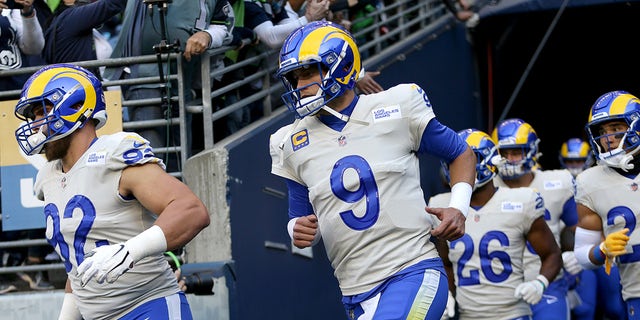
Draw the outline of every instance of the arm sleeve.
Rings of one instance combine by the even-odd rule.
[[[57,23],[57,32],[62,35],[74,35],[86,33],[99,26],[124,10],[127,3],[127,0],[102,0],[81,6],[75,6],[64,11],[64,17]]]
[[[285,179],[288,188],[289,206],[289,210],[288,214],[290,219],[305,216],[313,213],[313,208],[311,205],[309,198],[309,192],[307,188],[301,184],[289,179]]]
[[[437,119],[432,119],[427,125],[424,131],[420,142],[419,153],[427,153],[443,159],[448,163],[450,163],[466,150],[467,144],[450,128],[441,124]]]
[[[300,22],[302,18],[293,20],[285,24],[273,25],[272,21],[266,21],[255,27],[254,30],[261,42],[262,42],[270,48],[275,49],[281,46],[288,35],[295,30],[304,25]],[[306,18],[303,19],[306,21]]]
[[[600,266],[593,263],[589,257],[589,254],[593,247],[598,245],[601,240],[601,232],[592,230],[584,229],[577,226],[575,234],[574,253],[576,258],[582,267],[586,269],[594,269]]]
[[[40,54],[44,47],[45,42],[42,29],[37,19],[37,15],[35,14],[31,17],[21,17],[19,8],[11,11],[11,19],[18,23],[12,23],[16,31],[18,39],[18,46],[23,53],[29,55]]]
[[[230,44],[233,39],[233,31],[235,24],[235,16],[232,8],[228,1],[218,1],[215,8],[211,23],[205,31],[210,35],[211,39],[209,49],[215,48]]]
[[[280,20],[275,26],[262,7],[252,2],[245,2],[245,20],[244,26],[253,29],[259,40],[272,49],[276,49],[280,47],[288,35],[296,29],[306,24],[307,20],[304,16],[299,18],[295,13],[289,10],[285,10],[282,14],[286,14],[288,18]]]
[[[565,203],[563,207],[562,216],[561,214],[561,219],[567,227],[571,227],[576,225],[578,222],[578,218],[576,205],[575,198],[571,196]]]

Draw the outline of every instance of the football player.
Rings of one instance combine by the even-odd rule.
[[[492,138],[498,144],[499,157],[493,158],[498,170],[498,175],[495,179],[496,186],[513,188],[528,187],[535,189],[544,198],[545,210],[545,220],[554,235],[556,241],[560,246],[560,220],[568,228],[567,232],[573,234],[577,221],[573,176],[566,170],[544,170],[539,168],[535,169],[538,159],[541,155],[538,150],[540,140],[531,125],[518,118],[502,120],[493,131]],[[550,320],[565,320],[569,318],[569,310],[567,301],[568,283],[561,273],[553,280],[545,290],[545,298],[532,305],[533,319]],[[528,247],[524,254],[525,274],[525,281],[531,281],[538,275],[540,264],[540,258],[532,247]],[[580,268],[571,250],[563,253],[564,270],[573,273],[579,272]]]
[[[559,161],[562,168],[566,169],[575,177],[580,173],[594,164],[594,158],[588,143],[579,138],[570,138],[561,145],[559,156]]]
[[[430,235],[453,241],[464,234],[464,223],[475,176],[475,156],[463,140],[452,130],[437,121],[426,92],[416,84],[401,84],[380,93],[356,96],[354,89],[361,67],[360,55],[352,36],[338,25],[328,22],[313,22],[289,34],[281,50],[277,75],[285,85],[284,102],[297,118],[294,123],[281,128],[270,137],[272,173],[285,179],[289,192],[289,232],[295,246],[302,248],[312,246],[322,236],[325,248],[342,292],[345,309],[349,319],[440,319],[447,301],[447,276],[434,244],[429,241]],[[432,227],[421,188],[417,153],[429,153],[447,160],[451,171],[452,197],[450,203],[440,208],[427,208],[428,212],[443,221],[437,229]]]
[[[31,76],[25,84],[15,111],[16,116],[24,121],[16,131],[17,143],[27,155],[44,153],[48,162],[38,173],[34,188],[36,196],[45,203],[44,210],[47,240],[63,260],[68,277],[63,304],[58,319],[191,319],[190,307],[162,253],[183,246],[210,223],[208,213],[203,204],[187,186],[164,171],[164,163],[154,155],[148,142],[135,133],[123,132],[97,137],[96,130],[104,126],[107,120],[104,95],[100,81],[86,69],[68,64],[54,64],[41,69]]]
[[[457,132],[470,146],[477,156],[476,177],[464,237],[453,241],[438,240],[438,247],[449,274],[451,292],[455,292],[455,298],[458,304],[459,319],[485,319],[489,320],[508,319],[531,319],[532,312],[529,304],[534,304],[539,302],[545,289],[556,276],[562,266],[560,249],[544,219],[545,209],[543,198],[531,188],[496,188],[492,182],[497,170],[491,161],[497,154],[496,145],[488,134],[475,129],[467,129]],[[542,263],[534,280],[524,280],[523,253],[527,245],[527,240],[539,255]],[[430,198],[429,205],[437,207],[445,205],[450,199],[451,193],[443,193]],[[447,307],[447,317],[452,318],[455,314],[454,303],[449,303]],[[449,169],[444,164],[445,172]]]
[[[638,225],[640,210],[640,198],[638,194],[638,188],[640,168],[640,158],[638,154],[640,147],[640,99],[625,91],[613,91],[604,94],[598,98],[591,108],[586,129],[589,141],[599,165],[585,170],[576,178],[577,192],[576,198],[579,221],[575,239],[575,251],[576,257],[583,267],[592,269],[604,264],[606,273],[610,273],[613,263],[617,264],[622,288],[622,296],[626,304],[629,319],[640,319],[640,235],[635,229]]]

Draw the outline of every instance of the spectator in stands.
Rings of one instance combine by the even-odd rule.
[[[0,267],[12,267],[19,266],[24,260],[26,253],[24,248],[11,248],[9,249],[4,249],[0,250]],[[9,292],[18,290],[18,288],[15,276],[7,274],[8,275],[0,275],[0,294],[4,294]],[[0,242],[21,240],[27,237],[23,231],[8,231],[4,230],[0,232]],[[2,226],[2,221],[0,218],[0,231]]]
[[[362,35],[361,31],[371,26],[377,22],[373,14],[378,11],[381,11],[379,18],[380,22],[386,20],[386,15],[383,10],[384,8],[384,2],[380,0],[336,0],[332,1],[331,10],[341,17],[340,21],[342,25],[348,26],[347,29],[353,34],[357,44],[360,46],[371,40],[376,33],[366,32]],[[386,34],[389,30],[388,25],[381,25],[378,30],[379,34]],[[369,54],[367,50],[361,50],[361,55],[363,59],[367,58]]]
[[[41,271],[35,271],[31,272],[17,272],[18,277],[26,283],[31,290],[49,290],[54,289],[54,286],[49,282],[48,273]],[[45,257],[54,250],[50,245],[44,245],[42,246],[32,246],[27,249],[27,255],[22,265],[24,266],[42,264],[46,263]],[[34,229],[26,231],[28,239],[45,239],[45,228],[40,229]]]
[[[5,2],[0,2],[1,15],[0,16],[0,52],[2,52],[2,59],[0,59],[0,71],[20,68],[25,66],[25,59],[27,55],[39,55],[44,47],[44,38],[41,26],[36,16],[35,10],[32,5],[33,0],[15,0],[15,4],[22,8],[9,8]],[[28,76],[16,76],[14,77],[0,77],[0,90],[19,90]]]
[[[471,5],[467,3],[467,0],[442,0],[444,4],[447,8],[454,16],[458,20],[466,23],[466,26],[470,28],[476,27],[480,20],[480,18],[477,12],[475,12]]]
[[[0,51],[4,54],[0,62],[0,70],[16,69],[30,65],[29,60],[30,56],[40,56],[45,43],[41,25],[37,18],[36,11],[32,0],[15,0],[17,7],[9,8],[6,2],[0,2],[2,13],[0,17]],[[36,250],[43,249],[38,246],[26,249],[22,248],[1,251],[7,255],[6,266],[18,266],[24,263],[29,252],[29,256],[36,255]],[[0,90],[14,90],[21,89],[29,75],[9,77],[0,77]],[[21,272],[19,276],[28,283],[31,289],[53,289],[42,277],[42,273],[36,273],[32,276]],[[27,231],[2,231],[0,237],[3,241],[27,239]],[[0,294],[17,290],[16,282],[10,283],[0,283]],[[40,232],[44,235],[44,229],[31,231]],[[3,277],[7,280],[11,277]]]
[[[129,1],[125,10],[121,34],[111,56],[114,58],[156,54],[154,47],[161,53],[180,51],[184,56],[182,68],[184,72],[184,88],[186,104],[192,100],[191,84],[194,73],[199,73],[200,55],[206,50],[229,44],[232,40],[233,12],[227,0],[204,0],[205,7],[201,7],[201,2],[188,0],[175,0],[169,3],[158,2],[148,5],[140,1]],[[125,100],[161,98],[162,104],[129,107],[129,119],[133,121],[154,120],[178,117],[179,112],[178,107],[169,102],[168,96],[177,95],[178,84],[166,82],[161,84],[134,85],[123,87]],[[151,77],[160,75],[157,63],[133,65],[129,68],[119,67],[105,69],[104,78],[112,80],[128,78]],[[137,131],[155,147],[178,146],[180,139],[178,130],[173,126],[168,129],[164,126],[139,130]],[[174,161],[170,161],[165,157],[169,171],[178,171],[179,165]],[[191,114],[187,113],[187,125],[191,127]],[[167,47],[155,46],[166,40]],[[192,136],[188,136],[188,149],[190,150]],[[175,71],[176,67],[173,63],[170,67]],[[164,62],[162,66],[165,71],[167,66]],[[164,29],[160,22],[165,22]],[[165,30],[166,34],[162,34],[161,30]]]
[[[384,90],[380,84],[372,78],[379,76],[381,71],[366,71],[363,65],[362,70],[356,86],[358,93],[368,94],[380,92]],[[348,4],[347,1],[330,0],[329,12],[327,20],[340,25],[344,27],[347,31],[351,31],[351,22],[342,18],[341,11],[346,8],[351,4],[351,6],[357,5],[360,1],[352,1]],[[297,14],[302,11],[303,15],[306,9],[307,0],[289,0],[284,8]]]
[[[112,49],[108,42],[96,28],[124,10],[127,0],[103,0],[99,1],[85,0],[64,0],[56,9],[44,31],[46,41],[43,56],[48,64],[67,62],[98,60],[106,59],[111,55]],[[102,76],[97,67],[87,68],[100,77]]]
[[[280,48],[286,37],[294,30],[310,22],[325,19],[329,13],[330,0],[308,1],[303,13],[300,17],[297,12],[292,9],[288,1],[281,0],[253,1],[231,0],[235,12],[241,12],[245,14],[236,16],[235,27],[253,30],[260,45],[245,47],[239,50],[233,50],[226,54],[226,64],[229,65],[243,59],[255,56],[267,50]],[[259,100],[249,104],[245,107],[232,113],[224,119],[223,127],[217,126],[217,136],[227,136],[245,126],[255,119],[262,117],[263,103]],[[262,78],[230,92],[223,97],[214,101],[219,108],[223,108],[256,93],[262,89]],[[238,70],[226,76],[222,85],[241,80],[247,76],[255,73],[261,68],[261,64],[253,64]]]

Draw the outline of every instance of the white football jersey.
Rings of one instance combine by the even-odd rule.
[[[569,171],[564,168],[559,170],[538,170],[532,171],[534,178],[528,187],[538,191],[544,200],[545,209],[545,220],[553,234],[558,245],[560,245],[561,226],[560,221],[565,203],[575,195],[575,187],[573,177]],[[534,280],[539,274],[541,263],[540,257],[534,252],[532,248],[528,247],[525,253],[525,280],[528,281]],[[494,179],[494,185],[509,188],[498,175]],[[564,276],[562,268],[555,279],[560,279]]]
[[[164,166],[161,160],[155,157],[147,141],[137,134],[124,132],[99,137],[68,172],[62,172],[60,160],[48,162],[39,172],[35,184],[35,192],[38,198],[45,201],[46,238],[63,260],[80,311],[85,319],[117,319],[143,302],[175,293],[179,291],[175,277],[163,255],[159,255],[145,258],[138,262],[115,282],[99,284],[93,279],[82,288],[77,272],[78,265],[84,260],[84,255],[99,245],[104,245],[121,243],[139,234],[152,225],[155,218],[144,209],[136,199],[124,199],[118,192],[119,183],[122,171],[129,166],[149,163]]]
[[[420,183],[419,162],[415,152],[419,147],[422,135],[429,121],[434,118],[434,113],[425,92],[416,84],[402,84],[380,93],[360,96],[351,118],[369,122],[368,126],[350,122],[339,132],[331,129],[314,116],[306,117],[291,125],[283,127],[271,136],[270,147],[273,174],[296,181],[308,188],[310,201],[319,221],[319,226],[328,256],[343,294],[347,296],[362,293],[370,290],[395,273],[422,260],[437,257],[435,246],[429,240],[431,228],[429,214],[424,211],[426,205]]]
[[[524,266],[523,253],[526,247],[526,237],[534,221],[544,215],[544,204],[542,199],[532,188],[498,188],[495,194],[483,207],[478,209],[470,208],[465,225],[465,234],[462,238],[448,242],[449,252],[448,256],[453,265],[456,288],[456,295],[461,319],[485,319],[489,320],[510,319],[531,315],[531,308],[524,300],[514,297],[515,288],[524,281]],[[444,193],[432,197],[429,202],[430,207],[447,207],[451,193]]]
[[[579,174],[576,179],[577,189],[576,202],[585,206],[599,215],[603,225],[603,232],[605,236],[628,227],[630,239],[626,247],[627,253],[616,258],[620,274],[620,282],[622,286],[622,295],[624,300],[640,297],[640,231],[634,230],[640,226],[640,176],[636,176],[635,179],[626,178],[607,166],[599,165],[588,169]]]

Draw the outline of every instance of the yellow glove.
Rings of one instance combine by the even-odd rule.
[[[605,270],[607,274],[610,274],[612,263],[613,258],[626,253],[626,245],[630,238],[626,235],[629,231],[628,227],[621,230],[610,234],[606,237],[604,242],[601,243],[599,247],[602,253],[606,256],[605,265]]]

